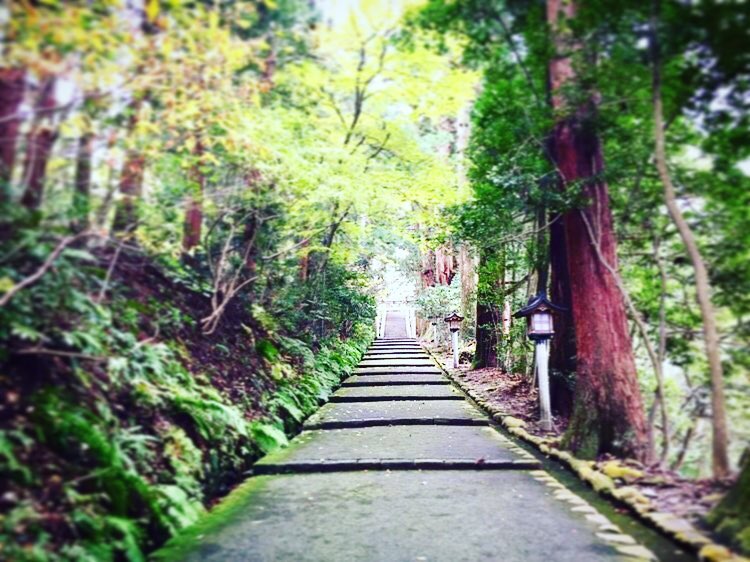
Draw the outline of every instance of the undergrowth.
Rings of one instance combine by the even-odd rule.
[[[329,318],[324,329],[310,330],[278,314],[278,310],[303,310],[310,298],[299,291],[277,294],[278,308],[272,302],[239,298],[227,315],[223,328],[211,337],[202,336],[196,322],[207,309],[207,299],[186,281],[178,263],[159,265],[139,251],[123,252],[111,279],[106,278],[114,248],[86,249],[81,247],[65,249],[53,268],[34,285],[17,294],[9,305],[0,309],[0,337],[2,341],[0,385],[0,560],[32,561],[139,561],[179,530],[193,523],[213,500],[226,493],[259,456],[287,443],[287,437],[327,398],[334,387],[354,368],[371,338],[372,304],[352,285],[339,301],[340,312],[349,323],[342,334],[340,318]],[[51,242],[16,239],[13,243],[25,246],[23,262],[11,258],[0,264],[0,284],[10,286],[35,269],[52,249]],[[326,308],[325,293],[318,307]]]

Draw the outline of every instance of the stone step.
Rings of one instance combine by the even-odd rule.
[[[465,400],[460,396],[426,396],[424,392],[419,394],[389,395],[353,396],[331,396],[328,402],[335,403],[375,402],[394,401],[409,401],[432,400],[436,401],[455,400]]]
[[[389,366],[396,367],[404,367],[433,366],[436,364],[430,359],[425,357],[424,359],[419,358],[411,359],[386,359],[380,360],[370,359],[366,359],[360,362],[359,367],[365,368],[366,367],[385,367]]]
[[[462,396],[449,385],[431,385],[409,384],[408,385],[345,387],[340,389],[330,397],[331,401],[344,401],[341,399],[356,400],[403,400],[408,399],[412,400],[431,399],[453,399],[464,400]]]
[[[421,346],[417,345],[408,345],[402,344],[403,345],[373,346],[369,347],[368,350],[373,351],[403,350],[408,351],[420,351],[424,352],[424,350]]]
[[[402,418],[394,417],[392,418],[375,418],[348,420],[340,421],[336,420],[317,422],[306,422],[303,427],[309,430],[317,429],[328,430],[358,428],[392,426],[433,426],[488,426],[489,422],[485,419],[475,419],[460,417],[443,417],[425,418],[403,417]]]
[[[419,349],[405,349],[401,350],[388,348],[389,349],[380,349],[374,350],[370,349],[365,352],[365,356],[372,355],[427,355],[423,350]]]
[[[372,402],[328,403],[323,406],[304,423],[306,429],[319,428],[362,427],[382,425],[413,424],[425,425],[433,423],[447,425],[455,424],[468,425],[478,424],[483,425],[488,423],[487,418],[474,407],[464,400],[416,400],[412,401],[384,401]]]
[[[256,467],[278,466],[302,463],[358,463],[401,462],[408,466],[418,462],[430,462],[448,469],[451,461],[459,464],[453,468],[464,468],[488,462],[535,461],[528,454],[514,446],[511,442],[491,427],[453,426],[443,427],[433,426],[387,426],[347,429],[303,431],[288,447],[268,455],[256,463]]]
[[[159,561],[180,560],[185,562],[340,561],[366,560],[373,562],[422,560],[436,562],[616,562],[627,558],[598,536],[599,526],[581,513],[572,512],[568,503],[555,498],[548,487],[519,470],[420,470],[391,471],[372,470],[324,474],[302,474],[253,477],[233,491],[226,509],[216,510],[202,521],[200,532],[186,533],[157,555]]]
[[[442,460],[435,459],[415,460],[389,460],[367,459],[355,459],[351,460],[300,462],[296,463],[270,464],[261,464],[257,463],[249,473],[253,475],[271,475],[364,471],[444,470],[535,470],[541,468],[541,462],[533,460],[495,460],[479,461],[472,459],[464,459]]]
[[[362,361],[390,361],[394,360],[415,361],[420,361],[424,359],[429,360],[429,357],[423,353],[378,353],[371,355],[365,355],[362,359]]]
[[[412,375],[404,374],[397,374],[393,375],[387,374],[379,375],[358,375],[350,377],[342,383],[342,387],[359,386],[391,386],[419,384],[422,385],[450,385],[450,381],[441,375],[423,374],[416,374]]]
[[[402,374],[423,374],[444,375],[436,366],[399,367],[397,366],[389,366],[387,367],[359,367],[355,369],[354,374],[357,375],[379,375]]]
[[[420,344],[414,343],[397,343],[393,344],[373,344],[367,349],[411,349],[422,350],[424,349]]]
[[[416,348],[369,348],[365,353],[365,355],[377,355],[400,354],[418,354],[427,355],[423,349],[414,347]]]
[[[362,358],[362,361],[404,361],[408,363],[415,361],[429,360],[429,357],[423,353],[412,353],[408,354],[398,353],[382,353],[384,354],[366,355]]]
[[[417,340],[414,338],[378,338],[373,341],[373,343],[417,343]]]

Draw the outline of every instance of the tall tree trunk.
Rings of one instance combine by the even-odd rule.
[[[666,300],[668,288],[668,281],[667,274],[661,254],[661,241],[656,235],[652,241],[655,262],[659,271],[660,283],[658,338],[658,345],[655,352],[654,369],[657,383],[654,394],[654,402],[648,417],[650,446],[655,451],[654,424],[657,408],[661,415],[661,423],[662,443],[660,460],[663,464],[668,458],[671,444],[670,427],[665,392],[663,367],[666,356],[666,341],[667,337],[666,328]],[[650,345],[647,339],[647,334],[644,329],[643,337],[645,345]]]
[[[50,77],[43,84],[35,109],[34,123],[27,138],[23,177],[25,187],[21,202],[26,207],[30,209],[38,209],[42,202],[46,173],[47,164],[51,154],[54,143],[57,137],[57,131],[52,128],[50,112],[55,108],[55,77]]]
[[[142,194],[143,178],[145,167],[145,157],[136,151],[130,151],[126,157],[120,178],[119,189],[122,198],[117,205],[112,229],[117,233],[128,233],[134,230],[138,221],[138,207]]]
[[[466,243],[462,243],[459,247],[458,261],[461,280],[461,305],[462,309],[461,313],[465,318],[464,326],[474,326],[475,315],[476,311],[476,271],[475,260],[472,255],[469,247]]]
[[[428,249],[421,254],[421,273],[422,287],[424,288],[436,286],[435,261],[435,252]]]
[[[201,143],[197,141],[193,156],[198,160],[193,166],[191,172],[191,181],[190,192],[186,200],[185,218],[184,222],[182,246],[184,252],[188,252],[200,244],[201,239],[203,216],[203,198],[205,183],[205,178],[200,168],[201,165],[200,158],[203,153],[203,147]]]
[[[454,255],[452,246],[446,244],[440,247],[435,250],[435,280],[437,285],[450,285],[456,273],[456,260]]]
[[[465,318],[465,326],[475,327],[477,278],[477,260],[473,254],[472,249],[467,242],[461,242],[458,251],[458,267],[461,278],[461,300],[462,314]],[[471,133],[471,104],[467,104],[460,111],[456,120],[455,145],[456,163],[456,170],[459,186],[468,185],[466,152],[469,144]]]
[[[315,253],[312,257],[312,262],[315,266],[315,275],[318,276],[325,272],[331,256],[332,248],[336,235],[349,215],[354,204],[350,203],[339,216],[339,203],[335,202],[331,211],[332,220],[323,237],[322,243],[325,250],[324,252]]]
[[[574,389],[574,379],[576,368],[576,354],[575,333],[572,312],[570,281],[568,270],[564,223],[559,215],[551,218],[549,251],[551,272],[550,281],[550,295],[552,301],[565,309],[555,316],[555,335],[551,342],[550,357],[550,386],[553,409],[566,416],[572,413]]]
[[[480,251],[479,276],[479,284],[476,309],[476,345],[474,361],[474,368],[497,367],[499,363],[497,351],[498,347],[497,321],[500,314],[495,304],[483,294],[483,287],[494,283],[495,279],[488,279],[486,270],[483,266],[486,261],[486,256]]]
[[[83,133],[79,139],[75,177],[75,190],[73,198],[73,213],[72,228],[74,232],[81,232],[89,227],[90,197],[92,166],[92,159],[94,135],[91,133]]]
[[[260,84],[261,91],[266,93],[271,91],[274,87],[274,79],[278,63],[277,52],[275,41],[275,37],[273,33],[269,33],[266,38],[266,40],[270,46],[270,50],[269,53],[264,61]]]
[[[658,33],[659,4],[658,0],[653,3],[654,9],[651,25],[652,79],[655,150],[655,158],[657,170],[664,189],[665,202],[669,213],[682,239],[693,266],[697,298],[702,316],[704,341],[709,366],[712,391],[711,401],[712,411],[712,462],[714,478],[725,478],[730,472],[728,453],[728,432],[724,388],[723,369],[720,355],[719,338],[715,313],[711,299],[711,290],[707,268],[690,226],[684,217],[677,201],[677,194],[668,168],[666,151],[661,84],[661,66]]]
[[[94,214],[93,223],[94,227],[99,230],[103,230],[106,226],[117,188],[116,172],[110,159],[105,161],[107,166],[107,177],[104,183],[106,190],[102,201],[99,207]],[[118,138],[115,130],[108,135],[105,153],[110,154],[116,143]]]
[[[550,263],[549,256],[549,252],[545,252],[548,245],[546,229],[546,211],[543,205],[537,209],[536,226],[536,250],[534,258],[537,277],[536,290],[537,294],[542,292],[547,293],[548,288]]]
[[[310,251],[304,251],[300,257],[299,268],[299,277],[300,281],[305,282],[308,280],[310,267]],[[303,241],[301,248],[305,248],[309,246],[309,241]]]
[[[0,72],[0,203],[9,199],[9,183],[11,179],[15,160],[17,139],[21,120],[19,113],[19,109],[23,101],[25,90],[25,70],[21,68],[2,68]]]
[[[146,163],[146,159],[143,153],[136,147],[131,147],[127,152],[120,178],[119,189],[121,197],[116,206],[113,224],[113,232],[121,234],[128,234],[134,232],[139,220],[139,207],[143,193],[143,181]],[[134,35],[143,34],[148,37],[148,44],[150,52],[156,52],[156,37],[162,29],[158,26],[159,9],[152,11],[140,9],[137,4],[127,6],[126,17],[130,17],[137,26],[133,31]],[[127,138],[131,139],[134,135],[138,123],[143,102],[150,97],[150,90],[145,90],[134,92],[133,97],[128,106],[129,113],[127,131]],[[148,61],[140,64],[137,70],[138,75],[146,72]]]
[[[200,244],[202,228],[203,213],[202,202],[202,198],[199,193],[188,197],[186,204],[182,246],[184,251],[188,252]]]
[[[564,440],[565,445],[581,456],[591,458],[603,453],[645,459],[648,455],[647,429],[628,329],[623,299],[613,277],[605,268],[591,243],[586,222],[594,226],[597,245],[604,260],[617,270],[616,245],[607,184],[598,177],[603,169],[602,147],[590,121],[594,107],[579,107],[571,112],[561,89],[575,77],[569,52],[577,47],[570,36],[562,31],[561,19],[571,19],[575,14],[575,2],[560,0],[547,0],[547,17],[554,35],[556,54],[548,65],[553,108],[559,114],[570,115],[559,119],[552,133],[553,156],[564,186],[583,180],[582,192],[590,203],[587,207],[565,213],[564,224],[577,352],[577,377],[574,409]]]
[[[145,167],[145,156],[136,148],[130,148],[127,152],[120,177],[119,190],[121,197],[116,206],[113,224],[113,230],[117,233],[125,233],[132,232],[136,227],[138,220],[138,207],[142,195],[143,179]],[[141,101],[139,97],[130,103],[129,108],[130,113],[128,127],[128,138],[133,135],[138,122]]]

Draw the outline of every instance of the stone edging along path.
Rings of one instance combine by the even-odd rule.
[[[658,512],[649,499],[632,486],[618,484],[610,477],[594,467],[594,463],[574,457],[571,453],[557,448],[547,439],[533,435],[524,429],[526,423],[522,420],[514,417],[478,396],[455,375],[455,371],[445,366],[442,360],[427,346],[422,346],[434,360],[450,380],[460,388],[481,408],[508,432],[534,447],[543,454],[558,461],[603,497],[625,507],[637,518],[652,528],[698,555],[699,559],[708,562],[750,562],[750,559],[737,555],[699,530],[688,520],[666,512]]]

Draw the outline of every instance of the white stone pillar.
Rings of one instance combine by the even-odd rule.
[[[548,431],[552,430],[551,401],[549,383],[548,365],[549,351],[549,340],[545,339],[536,342],[535,349],[535,355],[539,388],[540,412],[540,424],[543,430]]]
[[[459,353],[458,334],[458,330],[451,332],[451,337],[453,357],[453,368],[458,368],[459,364]]]

